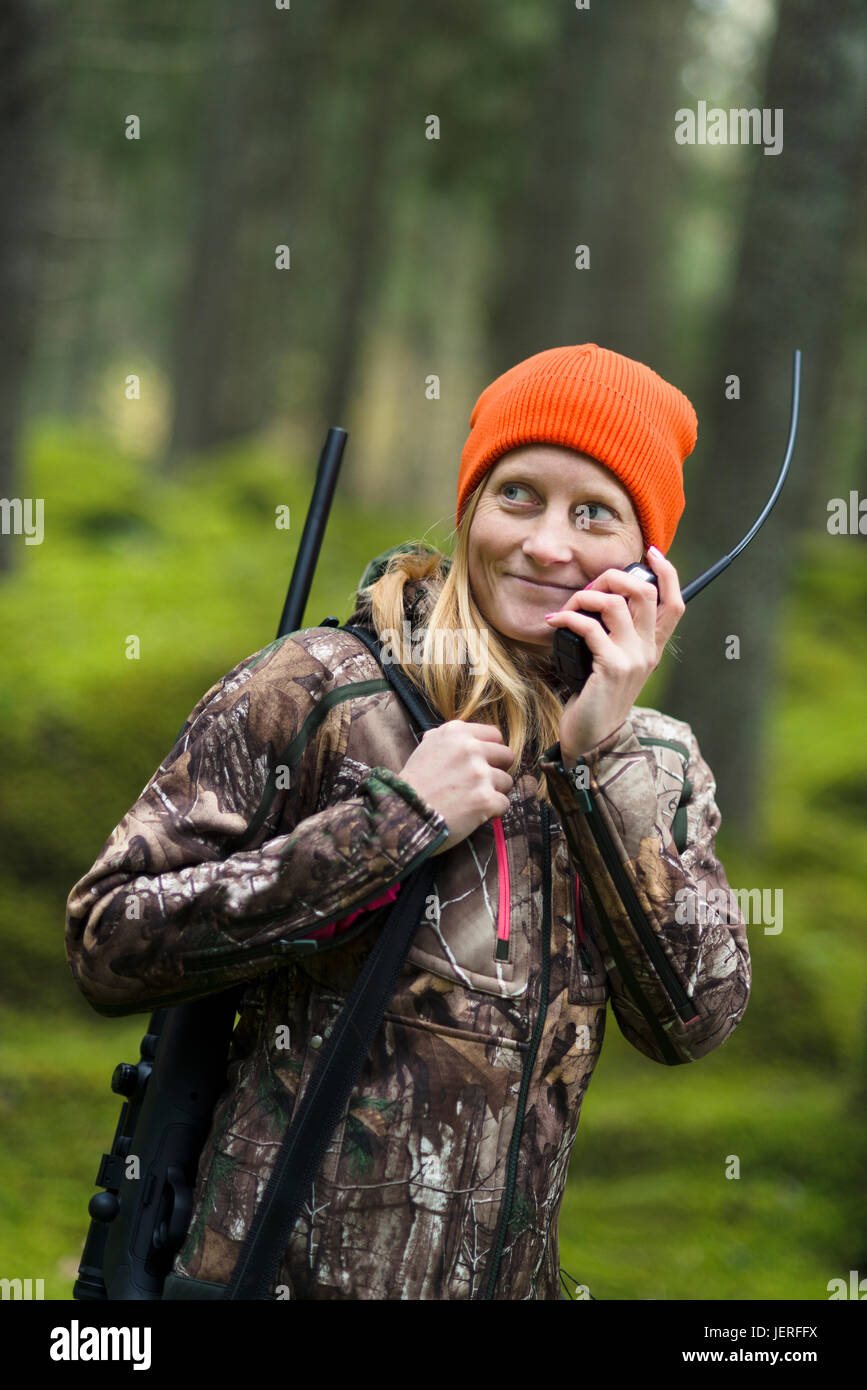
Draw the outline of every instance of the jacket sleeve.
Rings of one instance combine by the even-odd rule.
[[[612,1007],[623,1035],[638,1050],[659,1063],[673,1065],[698,1059],[727,1040],[745,1012],[750,988],[750,957],[740,904],[713,849],[721,818],[714,798],[715,782],[689,726],[684,724],[688,760],[679,777],[671,770],[678,757],[657,760],[652,749],[641,745],[629,719],[567,771],[558,744],[543,752],[540,762],[552,802],[562,823],[575,867],[588,894],[603,938],[599,943],[609,980]],[[688,782],[685,848],[679,854],[671,831],[677,805]]]
[[[390,769],[374,766],[360,785],[347,785],[340,796],[340,766],[346,743],[350,707],[339,690],[322,690],[331,674],[300,645],[290,640],[292,651],[283,653],[275,676],[278,644],[235,668],[200,699],[170,752],[67,899],[66,956],[76,983],[97,1013],[111,1017],[168,1007],[249,981],[301,953],[318,949],[310,932],[374,903],[449,837],[448,824]],[[335,802],[309,815],[324,796]]]

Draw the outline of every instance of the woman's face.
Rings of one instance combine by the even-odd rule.
[[[517,645],[552,649],[554,633],[543,616],[562,607],[568,598],[608,568],[621,568],[642,559],[644,550],[642,534],[629,493],[611,471],[588,456],[558,445],[525,445],[501,457],[489,471],[472,520],[469,538],[469,580],[474,599],[489,625]]]

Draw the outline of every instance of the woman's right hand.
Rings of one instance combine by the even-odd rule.
[[[425,732],[419,744],[397,775],[409,785],[446,821],[451,832],[448,838],[434,853],[433,857],[450,849],[475,831],[482,823],[505,814],[509,806],[508,794],[513,786],[513,778],[506,770],[514,760],[513,752],[504,742],[500,729],[488,724],[452,720]]]

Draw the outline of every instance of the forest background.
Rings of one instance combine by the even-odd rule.
[[[349,429],[342,475],[304,622],[347,616],[368,558],[411,536],[450,547],[458,463],[477,393],[507,366],[551,345],[592,341],[644,361],[687,393],[699,415],[698,445],[685,466],[686,509],[671,555],[684,583],[734,545],[763,506],[788,437],[793,349],[803,351],[800,427],[790,479],[765,529],[727,573],[689,606],[669,656],[639,698],[690,722],[717,777],[723,824],[717,846],[733,887],[783,893],[782,930],[749,925],[754,984],[747,1014],[727,1043],[696,1066],[663,1069],[630,1048],[612,1022],[583,1111],[560,1221],[561,1265],[600,1299],[827,1299],[830,1280],[866,1270],[867,967],[863,943],[867,808],[864,708],[867,584],[858,509],[867,485],[867,11],[854,0],[649,0],[627,3],[295,0],[291,3],[8,0],[0,24],[0,369],[0,495],[45,502],[42,539],[4,522],[0,543],[1,844],[0,1275],[44,1278],[47,1298],[70,1299],[99,1158],[113,1136],[120,1100],[108,1088],[114,1064],[135,1059],[146,1016],[108,1022],[90,1010],[70,978],[62,937],[66,896],[158,765],[199,696],[226,671],[273,639],[327,427]],[[678,143],[676,112],[702,104],[782,113],[782,150],[751,143]]]

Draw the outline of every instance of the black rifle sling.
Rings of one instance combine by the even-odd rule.
[[[390,682],[414,721],[424,732],[443,723],[442,717],[434,711],[424,696],[397,666],[382,660],[380,644],[377,638],[368,630],[352,625],[346,625],[341,630],[346,631],[361,641],[376,658],[382,667],[384,675]]]
[[[356,1085],[407,956],[434,882],[436,867],[430,856],[405,880],[346,1003],[321,1050],[298,1111],[286,1133],[269,1183],[258,1207],[223,1297],[227,1299],[268,1299],[291,1234],[352,1090]],[[443,722],[401,672],[381,661],[385,674],[417,724],[425,730]],[[343,630],[357,636],[380,661],[379,641],[366,631],[348,625]]]

